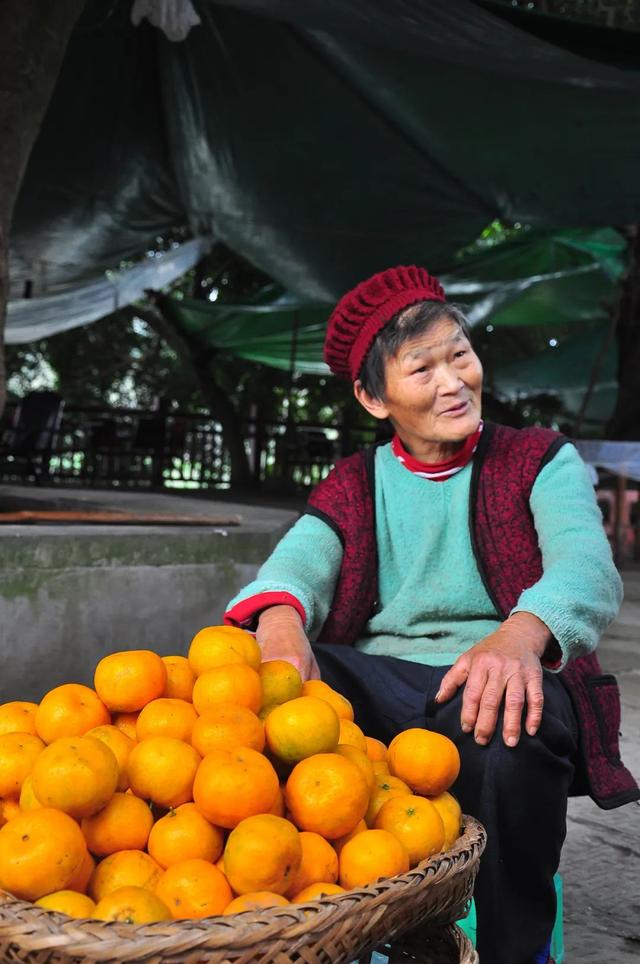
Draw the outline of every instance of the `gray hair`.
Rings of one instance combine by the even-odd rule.
[[[359,377],[363,387],[368,394],[379,401],[384,401],[386,362],[397,355],[403,344],[421,335],[433,324],[443,318],[448,318],[457,323],[465,336],[471,341],[469,322],[462,308],[458,305],[446,302],[425,301],[401,310],[377,335],[363,362]]]

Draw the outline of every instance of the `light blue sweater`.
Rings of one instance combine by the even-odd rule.
[[[472,551],[468,522],[471,464],[444,482],[429,481],[412,473],[393,455],[390,444],[376,449],[376,530],[379,564],[379,603],[356,646],[367,653],[388,655],[433,665],[447,665],[498,626],[501,621],[484,587]],[[562,663],[594,649],[600,636],[619,610],[623,586],[612,559],[592,485],[580,456],[572,445],[564,445],[538,475],[531,494],[530,505],[542,552],[544,572],[540,580],[522,593],[513,612],[526,611],[538,616],[551,630],[562,650]],[[342,546],[335,532],[319,518],[306,514],[288,531],[252,582],[230,604],[229,608],[261,592],[288,591],[300,601],[306,614],[305,629],[310,639],[316,638],[329,611],[342,560]]]

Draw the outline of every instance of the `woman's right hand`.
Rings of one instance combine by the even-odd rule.
[[[299,615],[293,607],[285,605],[277,605],[264,610],[259,616],[256,639],[261,649],[263,661],[280,659],[287,661],[297,668],[303,680],[320,678],[320,671]]]

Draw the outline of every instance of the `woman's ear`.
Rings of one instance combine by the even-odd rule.
[[[354,396],[367,412],[374,417],[382,420],[389,417],[389,412],[384,402],[369,394],[363,386],[358,378],[353,385]]]

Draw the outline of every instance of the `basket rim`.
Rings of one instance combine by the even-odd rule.
[[[295,941],[313,929],[319,935],[357,913],[361,930],[366,920],[361,916],[379,910],[381,914],[390,904],[408,896],[406,891],[433,887],[465,871],[470,865],[475,866],[486,845],[486,830],[475,818],[463,815],[463,832],[451,849],[426,859],[404,874],[391,877],[383,877],[370,884],[347,892],[293,905],[244,911],[236,915],[218,915],[201,919],[179,919],[142,925],[100,921],[95,918],[77,919],[38,907],[0,889],[0,939],[8,937],[19,921],[28,925],[27,943],[30,948],[41,947],[73,948],[75,956],[100,946],[100,933],[118,938],[130,947],[130,956],[122,959],[134,961],[143,955],[133,953],[145,941],[144,955],[163,952],[170,948],[174,953],[182,938],[193,949],[205,944],[209,950],[242,947],[247,950],[260,943],[275,939],[281,942]]]

